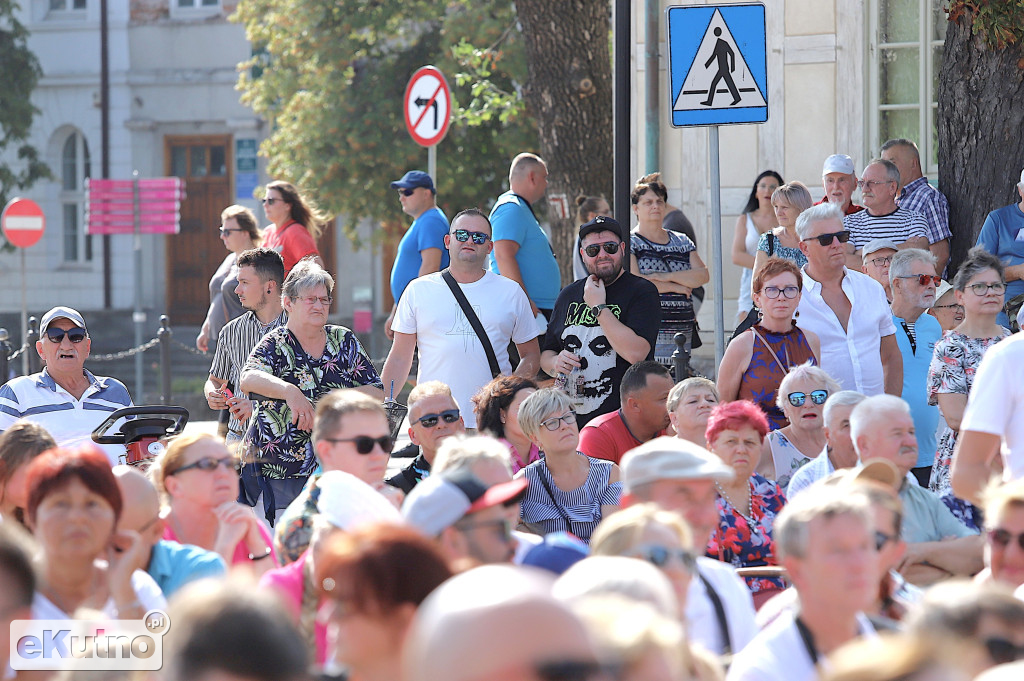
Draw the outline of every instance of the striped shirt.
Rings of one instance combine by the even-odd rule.
[[[579,488],[566,492],[557,487],[544,459],[534,462],[522,470],[529,482],[526,494],[520,503],[520,511],[523,521],[539,525],[545,534],[566,530],[567,516],[572,534],[589,543],[591,534],[602,519],[602,505],[619,505],[622,488],[621,482],[608,483],[613,464],[607,461],[588,458],[589,468],[588,476]]]
[[[940,191],[930,185],[926,177],[921,177],[906,185],[897,199],[900,208],[921,214],[925,222],[927,236],[930,244],[946,239],[950,239],[952,235],[949,227],[949,208],[947,199]]]
[[[45,367],[41,373],[15,378],[0,387],[0,432],[5,431],[21,418],[42,425],[60,446],[74,446],[91,441],[91,434],[113,411],[133,405],[127,387],[115,378],[98,377],[83,369],[84,374],[90,383],[79,400],[56,383]],[[125,456],[124,445],[96,445],[105,451],[113,466]]]
[[[252,310],[226,324],[220,331],[210,372],[211,377],[227,381],[237,388],[242,370],[252,350],[268,333],[281,326],[287,321],[287,315],[284,311],[268,325],[263,325]],[[241,435],[244,425],[231,415],[228,426],[230,431]],[[236,397],[248,397],[236,388],[235,393]]]
[[[913,238],[928,237],[928,226],[922,214],[898,207],[895,211],[886,215],[872,216],[865,210],[843,217],[843,226],[851,232],[851,241],[858,251],[874,239],[887,239],[897,244],[901,244]]]

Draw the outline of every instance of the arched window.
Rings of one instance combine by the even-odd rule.
[[[84,205],[84,181],[92,174],[88,147],[84,136],[78,131],[74,131],[67,138],[62,148],[61,157],[61,189],[59,199],[61,206],[62,228],[62,256],[64,261],[70,263],[84,263],[92,260],[92,239],[85,234]]]

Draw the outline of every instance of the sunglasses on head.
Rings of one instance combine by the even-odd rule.
[[[1015,541],[1020,548],[1024,551],[1024,533],[1018,534],[1014,534],[1007,530],[999,528],[988,531],[988,537],[991,543],[1003,548],[1006,548],[1011,542]]]
[[[787,397],[792,406],[799,407],[804,405],[808,394],[803,392],[791,392]],[[822,405],[826,400],[829,393],[827,390],[814,390],[809,395],[812,403],[816,405]]]
[[[397,191],[404,196],[408,197],[413,195],[415,192],[415,188],[399,188]]]
[[[66,330],[54,327],[46,329],[45,335],[51,342],[59,344],[66,335],[71,342],[76,344],[81,342],[87,338],[87,334],[86,330],[79,327],[74,327],[70,329]]]
[[[617,253],[620,248],[621,242],[604,242],[599,244],[592,244],[583,248],[585,254],[589,257],[596,257],[602,249],[609,255]]]
[[[830,246],[833,242],[833,239],[838,239],[840,243],[845,243],[849,241],[851,234],[847,229],[839,232],[824,234],[804,239],[801,241],[808,241],[817,240],[820,245],[824,247]]]
[[[323,438],[323,440],[333,443],[345,442],[349,442],[353,443],[358,454],[363,455],[369,455],[373,450],[375,445],[378,445],[384,453],[390,454],[393,449],[394,444],[394,440],[390,435],[374,438],[369,436],[361,435],[350,438]]]
[[[466,229],[456,229],[451,233],[458,242],[465,242],[472,238],[473,243],[479,245],[486,243],[490,238],[490,236],[482,232],[465,230]]]
[[[181,467],[168,475],[175,475],[181,472],[192,469],[197,469],[209,472],[214,471],[220,466],[233,470],[237,473],[241,470],[242,466],[241,462],[235,457],[218,458],[210,457],[203,457],[192,463]]]
[[[931,283],[937,286],[941,283],[942,279],[938,275],[921,274],[919,275],[902,275],[895,277],[899,279],[917,279],[919,284],[922,286],[927,286]]]
[[[439,414],[435,413],[426,414],[415,421],[417,423],[428,429],[434,427],[438,424],[439,420],[443,420],[447,425],[456,422],[460,417],[460,413],[459,409],[450,409],[444,411]]]

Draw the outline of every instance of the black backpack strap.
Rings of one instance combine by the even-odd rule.
[[[493,347],[478,317],[448,268],[441,273],[443,279],[451,290],[459,305],[477,336],[483,346],[493,378],[499,376],[501,372]]]

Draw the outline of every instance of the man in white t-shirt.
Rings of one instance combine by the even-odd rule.
[[[877,595],[879,567],[871,508],[867,498],[856,492],[837,495],[834,489],[818,487],[789,502],[777,518],[774,527],[776,553],[799,597],[800,611],[784,613],[761,631],[733,660],[726,681],[811,681],[815,679],[828,654],[857,637],[874,635],[874,630],[862,611],[871,605]]]
[[[959,432],[951,470],[951,482],[954,494],[978,504],[981,491],[992,476],[996,459],[1002,451],[1003,476],[1006,481],[1024,478],[1024,383],[1024,333],[1019,333],[991,347],[984,356],[976,374]]]
[[[667,510],[678,512],[692,528],[694,537],[709,537],[719,523],[715,484],[733,479],[734,472],[716,456],[700,446],[680,438],[664,436],[650,441],[627,452],[620,461],[623,486],[622,508],[638,503],[654,502]],[[715,654],[724,655],[734,654],[743,648],[757,632],[753,602],[749,590],[730,565],[703,556],[705,546],[694,546],[697,557],[697,574],[690,582],[686,605],[686,623],[689,638]]]
[[[418,382],[439,380],[449,385],[458,405],[472,405],[471,399],[493,376],[484,347],[440,271],[413,280],[402,295],[391,327],[396,336],[382,372],[386,394],[391,394],[391,385],[399,392],[408,378],[415,348],[419,349]],[[513,373],[507,350],[510,341],[515,343],[521,359],[514,373],[528,378],[537,374],[540,356],[537,325],[526,295],[516,282],[483,269],[492,248],[490,222],[478,209],[466,209],[454,217],[444,243],[450,254],[449,272],[476,314],[491,345],[501,374]],[[466,428],[476,428],[475,414],[467,408],[463,413]]]

